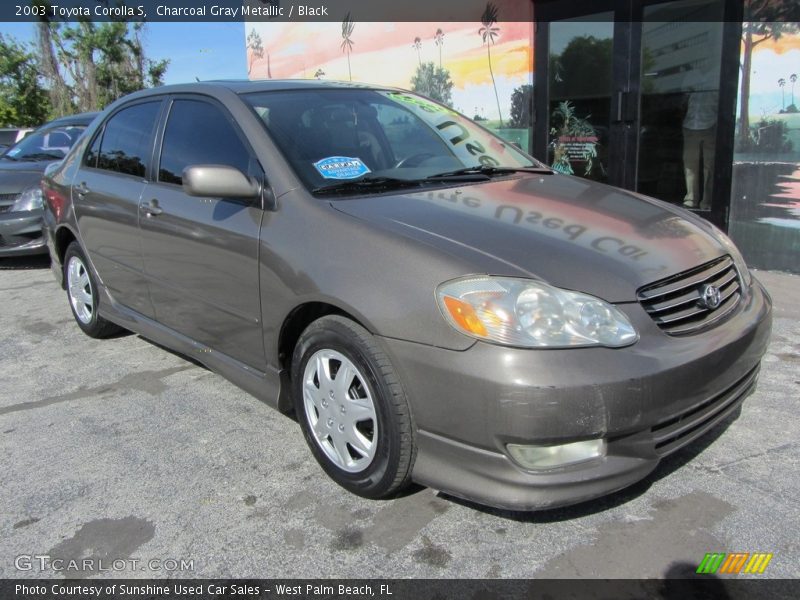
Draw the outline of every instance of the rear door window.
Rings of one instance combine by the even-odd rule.
[[[138,177],[145,177],[146,167],[151,155],[153,129],[158,116],[161,100],[152,102],[141,103],[122,109],[111,117],[105,125],[101,138],[95,139],[88,152],[85,161],[88,166],[95,166],[100,169]]]

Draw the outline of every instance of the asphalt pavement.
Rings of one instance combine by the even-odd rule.
[[[101,341],[85,337],[73,321],[64,292],[56,284],[45,259],[1,259],[0,282],[0,578],[64,576],[48,567],[50,560],[95,559],[67,572],[70,577],[464,577],[483,578],[578,577],[665,577],[693,573],[707,552],[770,552],[774,556],[761,577],[784,578],[800,576],[800,418],[800,276],[763,272],[756,273],[773,295],[776,307],[773,335],[756,393],[746,401],[740,415],[665,461],[647,480],[614,495],[575,507],[536,513],[515,513],[479,507],[422,487],[392,501],[371,501],[348,494],[326,477],[309,453],[297,424],[204,368],[132,334]]]

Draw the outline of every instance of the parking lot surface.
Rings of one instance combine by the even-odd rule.
[[[114,558],[127,561],[124,569],[101,572],[103,577],[653,577],[692,574],[707,552],[772,552],[774,557],[761,577],[783,578],[800,576],[800,501],[800,307],[800,276],[758,272],[777,302],[773,335],[756,393],[745,402],[741,415],[665,461],[645,481],[614,495],[579,506],[540,513],[512,513],[479,507],[424,488],[392,501],[371,501],[348,494],[325,476],[308,451],[298,425],[211,372],[134,334],[101,341],[85,337],[74,323],[63,291],[56,285],[45,259],[0,260],[0,462],[0,578],[56,576],[25,556],[44,555],[63,559],[103,558],[106,569]],[[67,573],[71,577],[98,576],[97,564]]]

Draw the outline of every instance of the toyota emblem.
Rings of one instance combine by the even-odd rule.
[[[701,294],[700,301],[702,305],[711,310],[717,309],[721,301],[721,294],[719,289],[713,285],[705,285],[701,290]]]

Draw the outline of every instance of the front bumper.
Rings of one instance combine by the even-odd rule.
[[[620,305],[640,332],[640,341],[626,349],[591,348],[560,350],[537,350],[508,348],[479,342],[461,353],[387,338],[382,339],[408,393],[417,430],[418,453],[413,475],[417,482],[481,504],[520,510],[538,509],[577,503],[623,488],[651,473],[662,457],[686,445],[735,411],[755,387],[760,361],[767,347],[771,328],[771,299],[756,279],[731,318],[716,327],[697,335],[671,337],[662,332],[638,304]],[[506,454],[507,443],[551,445],[603,437],[608,441],[606,457],[546,471],[528,471],[517,464]]]
[[[8,212],[0,213],[0,258],[36,254],[46,254],[48,250],[42,232],[42,210],[20,212]]]

